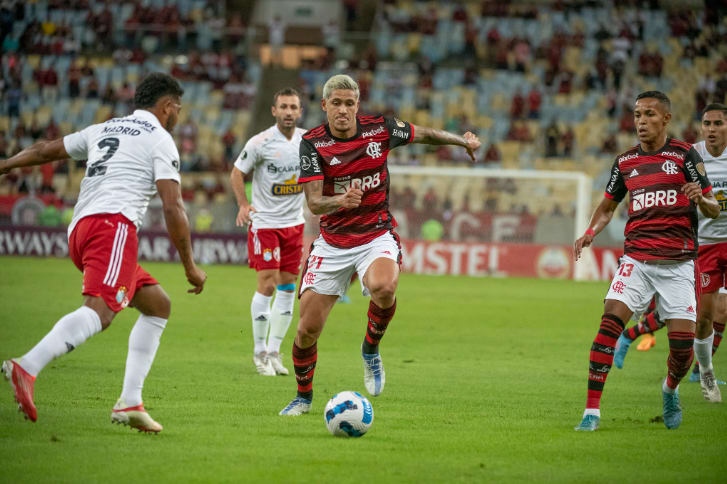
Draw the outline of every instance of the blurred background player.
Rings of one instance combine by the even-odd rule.
[[[249,265],[257,271],[257,289],[252,299],[251,311],[254,345],[253,361],[259,374],[268,376],[287,375],[279,350],[292,319],[295,297],[295,284],[301,263],[304,224],[302,187],[298,183],[300,168],[298,155],[302,134],[306,131],[295,126],[302,114],[300,94],[293,88],[285,88],[275,94],[271,110],[277,124],[250,138],[237,159],[230,175],[231,184],[239,206],[236,222],[237,227],[249,223],[248,248]],[[247,198],[243,178],[253,173],[252,206]],[[276,287],[277,293],[270,309]]]
[[[698,212],[699,219],[698,236],[699,243],[698,256],[701,290],[697,321],[697,328],[694,348],[697,359],[692,375],[699,374],[703,394],[705,399],[711,402],[721,402],[721,396],[712,366],[712,356],[719,344],[724,327],[724,311],[717,310],[727,305],[726,296],[718,292],[723,288],[727,269],[727,218],[721,215],[726,210],[727,189],[727,106],[715,102],[705,107],[702,116],[702,135],[704,139],[693,146],[704,161],[704,168],[712,181],[715,197],[720,203],[720,216],[715,219],[709,218]],[[653,312],[645,316],[646,325],[642,323],[623,332],[617,343],[614,363],[620,369],[623,365],[623,360],[631,342],[644,330],[648,329],[652,332],[661,327],[658,315]],[[717,344],[713,345],[716,337]],[[713,322],[716,327],[713,331]]]
[[[70,256],[77,268],[83,272],[83,306],[61,318],[44,338],[22,357],[3,362],[2,371],[12,386],[20,408],[30,420],[36,421],[37,413],[33,400],[34,381],[39,373],[50,361],[71,351],[91,337],[109,326],[117,313],[128,305],[137,308],[141,313],[129,336],[129,347],[122,393],[112,410],[111,421],[147,432],[160,432],[163,427],[150,417],[144,408],[141,396],[144,381],[152,364],[171,309],[169,298],[158,282],[137,264],[137,232],[151,198],[158,192],[162,201],[168,232],[179,253],[188,281],[195,287],[187,292],[198,294],[202,291],[207,275],[194,263],[188,222],[181,196],[178,152],[171,134],[178,119],[183,91],[178,82],[166,74],[151,74],[139,84],[134,97],[136,108],[132,115],[107,121],[55,140],[39,142],[9,159],[0,161],[0,175],[14,168],[33,166],[71,157],[78,160],[87,159],[87,170],[68,230]]]
[[[393,229],[397,225],[389,211],[389,176],[386,157],[391,149],[410,143],[464,146],[474,161],[473,151],[479,148],[480,142],[474,134],[468,132],[461,136],[379,115],[359,115],[360,90],[358,84],[348,75],[334,75],[324,84],[321,104],[328,122],[306,132],[300,147],[301,178],[308,206],[313,213],[322,215],[320,223],[321,234],[313,244],[301,278],[299,292],[301,301],[300,318],[293,348],[293,359],[298,389],[297,396],[281,411],[280,415],[299,415],[310,411],[313,395],[312,382],[317,360],[317,342],[329,313],[339,297],[347,291],[353,272],[359,273],[363,296],[370,296],[367,331],[362,346],[365,388],[376,397],[383,391],[386,378],[379,350],[379,343],[395,313],[399,268],[401,257],[399,240]]]
[[[638,321],[636,325],[630,327],[624,330],[617,341],[615,349],[614,360],[614,365],[618,368],[623,368],[625,357],[631,344],[641,335],[642,339],[636,349],[642,351],[649,351],[655,344],[655,339],[652,333],[665,326],[664,322],[655,310],[656,299],[653,297],[646,313],[642,316],[635,313],[631,320]]]
[[[606,296],[600,328],[591,348],[587,401],[582,421],[575,429],[582,431],[595,431],[600,423],[600,400],[607,375],[613,363],[616,342],[634,312],[643,312],[656,294],[656,309],[668,326],[670,353],[667,361],[668,373],[662,385],[664,424],[672,430],[681,424],[682,414],[678,394],[678,384],[687,373],[692,362],[696,315],[695,259],[697,255],[696,205],[705,216],[717,219],[720,207],[715,199],[700,156],[690,144],[667,137],[666,129],[671,119],[671,103],[666,95],[658,91],[648,91],[637,95],[634,112],[634,121],[640,143],[616,158],[603,200],[595,210],[585,234],[576,241],[574,246],[576,261],[584,247],[590,246],[596,234],[603,230],[610,221],[619,203],[630,193],[629,219],[625,229],[624,256]]]

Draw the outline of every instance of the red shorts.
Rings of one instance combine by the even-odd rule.
[[[69,240],[69,254],[74,263],[83,273],[83,295],[102,297],[111,310],[118,312],[127,306],[138,289],[146,285],[159,284],[156,280],[137,264],[138,243],[135,225],[121,214],[98,214],[82,218],[74,228]]]
[[[248,252],[249,266],[257,270],[278,270],[297,275],[300,269],[303,247],[303,237],[304,223],[300,225],[281,229],[255,229],[251,224],[248,236]]]
[[[725,283],[725,275],[727,272],[727,243],[719,243],[700,246],[698,250],[698,265],[700,272],[701,293],[710,293],[718,291]]]

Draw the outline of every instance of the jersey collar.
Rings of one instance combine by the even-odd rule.
[[[158,119],[154,114],[149,111],[142,109],[136,109],[132,115],[138,117],[142,118],[152,123],[156,126],[163,129]]]

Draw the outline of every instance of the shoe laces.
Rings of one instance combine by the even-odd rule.
[[[301,397],[297,397],[284,409],[286,410],[290,410],[300,405],[308,404],[311,403],[307,401]]]
[[[707,372],[709,373],[705,373],[704,378],[706,386],[711,390],[712,389],[716,386],[715,378],[713,373],[711,372]]]
[[[374,376],[379,376],[381,373],[381,358],[379,354],[374,355],[364,355],[364,360],[368,368]]]
[[[674,394],[667,394],[668,396],[666,400],[665,406],[666,410],[671,411],[669,412],[679,411],[680,409],[678,396],[675,392]]]

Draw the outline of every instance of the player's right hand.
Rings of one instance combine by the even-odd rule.
[[[187,292],[193,294],[200,294],[202,291],[207,278],[206,272],[195,265],[192,269],[186,271],[186,276],[189,283],[194,286],[193,288],[188,290]]]
[[[576,262],[580,258],[582,251],[583,247],[589,247],[593,240],[593,236],[587,233],[575,241],[574,248],[574,254]]]
[[[354,182],[351,187],[348,188],[346,192],[342,197],[341,202],[341,208],[345,209],[349,209],[356,208],[361,204],[363,193],[358,183]]]
[[[6,164],[6,160],[0,160],[0,175],[3,175],[7,173],[12,169],[10,168],[5,166]]]
[[[251,222],[251,213],[256,211],[252,205],[242,205],[239,209],[236,219],[236,224],[239,228]]]

